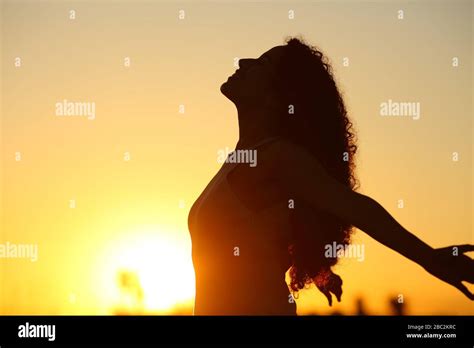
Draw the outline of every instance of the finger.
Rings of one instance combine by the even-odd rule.
[[[474,245],[470,244],[465,244],[456,246],[457,247],[459,252],[462,253],[471,252],[469,251],[474,251]]]
[[[455,285],[456,288],[460,290],[463,294],[469,298],[469,299],[474,301],[474,294],[469,291],[467,287],[463,284],[461,283],[459,283]]]
[[[474,260],[464,255],[463,256],[464,260],[463,260],[461,268],[464,275],[461,279],[470,283],[474,283]]]

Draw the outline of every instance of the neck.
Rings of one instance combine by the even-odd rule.
[[[237,107],[239,127],[239,139],[235,149],[245,149],[250,147],[268,137],[273,137],[278,135],[277,127],[276,126],[277,122],[271,122],[273,117],[277,117],[270,112],[261,108],[256,108],[252,107],[248,108],[242,107]]]

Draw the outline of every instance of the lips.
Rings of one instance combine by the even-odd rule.
[[[228,79],[235,79],[240,77],[236,75],[238,74],[233,73],[235,74],[230,75]]]
[[[238,69],[233,73],[235,74],[230,75],[228,79],[240,79],[242,76],[242,71],[240,68]]]
[[[232,77],[240,78],[242,74],[241,71],[237,70],[236,70],[234,74],[233,73]]]

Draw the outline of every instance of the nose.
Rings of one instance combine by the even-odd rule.
[[[239,59],[239,68],[242,68],[244,70],[248,67],[252,65],[256,60],[257,59],[245,58],[243,59]]]

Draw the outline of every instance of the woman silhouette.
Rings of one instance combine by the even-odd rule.
[[[340,302],[342,293],[342,279],[331,271],[338,258],[325,257],[325,245],[349,244],[352,227],[357,227],[381,243],[422,266],[431,274],[457,288],[473,301],[473,296],[461,281],[474,282],[474,261],[463,253],[474,250],[474,245],[463,245],[434,249],[403,228],[383,207],[370,197],[355,192],[357,184],[354,174],[355,137],[341,96],[337,88],[329,65],[321,52],[298,38],[291,38],[282,46],[274,47],[256,59],[239,59],[239,69],[221,87],[221,92],[237,106],[239,126],[239,139],[236,148],[191,208],[188,221],[192,242],[192,255],[196,278],[195,315],[296,315],[296,306],[290,291],[296,292],[313,282],[332,305],[332,293]],[[289,290],[285,280],[285,273],[289,268],[291,280]],[[255,166],[244,162],[255,153]]]

